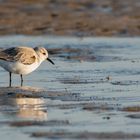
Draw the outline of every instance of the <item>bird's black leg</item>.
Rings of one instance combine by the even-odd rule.
[[[11,87],[11,81],[12,83],[11,77],[12,73],[10,71],[9,73],[9,87]]]
[[[21,79],[21,86],[23,86],[23,78],[22,74],[20,75]]]

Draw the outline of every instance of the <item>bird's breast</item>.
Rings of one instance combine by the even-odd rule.
[[[13,73],[17,74],[21,74],[25,75],[30,73],[36,69],[40,64],[41,63],[36,62],[32,64],[28,65],[23,64],[19,62],[9,62],[2,60],[0,62],[1,67],[2,67],[6,70]]]

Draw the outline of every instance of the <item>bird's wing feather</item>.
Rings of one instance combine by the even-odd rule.
[[[36,58],[36,54],[34,50],[32,48],[18,47],[15,47],[11,48],[4,50],[0,52],[0,59],[12,62],[14,62],[18,61],[26,65],[29,65],[35,62]]]

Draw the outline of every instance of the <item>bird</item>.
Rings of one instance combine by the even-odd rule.
[[[19,74],[21,78],[21,86],[23,86],[23,75],[26,75],[32,72],[39,67],[42,62],[46,60],[47,60],[54,65],[54,63],[48,56],[48,52],[45,48],[41,46],[33,48],[25,46],[16,46],[18,47],[13,47],[6,49],[0,51],[0,66],[5,69],[5,70],[9,72],[9,87],[11,87],[11,85],[12,81],[11,76],[14,72],[14,74]]]

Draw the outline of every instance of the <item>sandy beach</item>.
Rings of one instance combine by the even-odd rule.
[[[140,1],[138,0],[79,0],[73,0],[69,1],[63,0],[59,1],[55,0],[36,0],[38,1],[30,0],[0,0],[0,35],[16,34],[35,35],[48,35],[71,36],[140,36]]]

